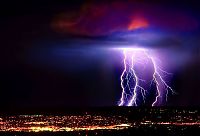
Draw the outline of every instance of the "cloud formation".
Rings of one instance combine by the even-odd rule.
[[[69,34],[75,35],[96,36],[110,35],[116,32],[124,32],[135,31],[139,29],[157,29],[163,31],[175,31],[179,32],[192,31],[198,28],[199,26],[198,22],[195,18],[183,11],[165,7],[153,5],[142,3],[127,1],[126,2],[120,1],[122,2],[116,1],[118,2],[92,2],[83,4],[79,10],[62,13],[56,17],[52,23],[53,29],[59,32],[63,32]]]

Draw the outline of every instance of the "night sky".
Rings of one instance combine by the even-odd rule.
[[[153,48],[166,49],[170,48],[170,56],[164,56],[172,61],[167,63],[168,68],[172,67],[173,76],[171,79],[170,84],[178,94],[174,95],[169,94],[169,98],[166,106],[200,106],[200,91],[199,87],[200,79],[200,15],[199,17],[200,9],[198,1],[191,0],[179,2],[179,0],[154,0],[150,3],[144,0],[140,1],[139,0],[123,2],[119,1],[102,2],[80,1],[72,0],[74,1],[50,2],[9,2],[1,4],[0,59],[0,105],[1,109],[36,108],[50,108],[87,107],[116,106],[121,96],[120,75],[123,69],[122,64],[122,54],[106,50],[110,47],[121,46],[128,41],[134,42],[139,39],[133,40],[126,38],[118,37],[117,33],[130,34],[127,32],[137,32],[141,34],[152,33],[156,33],[157,40],[151,39],[144,42],[144,47]],[[173,64],[181,63],[178,66]]]

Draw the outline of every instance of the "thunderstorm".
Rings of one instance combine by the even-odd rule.
[[[153,91],[154,89],[155,97],[154,101],[152,101],[151,106],[158,106],[162,105],[163,101],[163,100],[167,101],[169,91],[173,94],[176,92],[168,85],[166,77],[172,74],[163,70],[159,65],[160,60],[153,55],[150,50],[139,48],[123,48],[124,60],[123,59],[124,69],[121,75],[121,85],[122,91],[121,98],[119,102],[118,106],[139,106],[142,101],[144,104],[148,94],[153,93],[150,91]],[[146,77],[142,76],[147,74],[150,75],[149,77],[145,76]],[[147,70],[147,66],[148,64],[148,69]]]

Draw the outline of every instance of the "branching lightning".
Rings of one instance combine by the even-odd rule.
[[[121,80],[121,84],[122,92],[120,101],[118,105],[121,106],[138,106],[138,103],[140,103],[140,97],[142,97],[144,104],[147,94],[147,93],[151,93],[143,84],[143,82],[147,82],[146,81],[139,77],[139,75],[140,69],[137,69],[137,66],[142,64],[145,68],[148,61],[152,66],[151,83],[150,87],[154,82],[155,86],[155,90],[156,94],[155,99],[152,104],[152,106],[158,106],[163,103],[162,102],[164,97],[166,102],[170,90],[173,93],[175,93],[171,87],[167,84],[165,77],[171,73],[165,72],[167,71],[162,70],[156,61],[157,59],[149,54],[148,50],[142,49],[135,49],[125,48],[124,50],[123,48],[124,58],[123,62],[124,66],[124,69],[122,73],[120,78]]]

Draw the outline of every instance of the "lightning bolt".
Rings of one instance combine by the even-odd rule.
[[[171,87],[169,86],[161,75],[161,73],[170,74],[172,73],[169,73],[161,69],[156,63],[154,58],[152,57],[147,56],[151,59],[151,60],[153,64],[154,70],[153,76],[153,80],[156,84],[157,94],[156,98],[152,105],[153,106],[157,106],[158,100],[160,98],[162,98],[162,92],[159,88],[160,85],[161,87],[161,84],[164,88],[166,95],[165,94],[166,102],[168,97],[168,93],[170,90],[173,94],[175,93]]]
[[[123,58],[124,69],[122,73],[120,78],[121,80],[121,84],[122,92],[120,100],[118,105],[121,106],[138,106],[138,102],[142,101],[139,99],[140,93],[142,98],[144,103],[145,103],[147,89],[144,88],[146,87],[141,84],[146,81],[140,78],[139,79],[138,70],[136,68],[138,64],[146,65],[147,63],[144,62],[151,62],[153,69],[152,77],[150,86],[151,86],[153,82],[155,84],[155,88],[156,94],[155,100],[152,104],[152,106],[158,106],[162,103],[163,97],[167,98],[164,100],[167,101],[169,91],[170,91],[174,94],[175,93],[173,89],[169,86],[165,80],[166,76],[171,74],[161,69],[156,61],[157,59],[149,54],[148,50],[142,49],[125,49],[127,48],[123,49],[124,59]]]
[[[127,69],[126,65],[127,67],[126,62],[127,56],[125,50],[124,51],[124,61],[123,59],[124,67],[124,71],[122,73],[121,78],[120,76],[121,82],[122,93],[120,101],[119,106],[122,106],[125,102],[125,101],[127,98],[127,96],[124,85],[123,86],[124,79],[123,78],[127,70]]]

